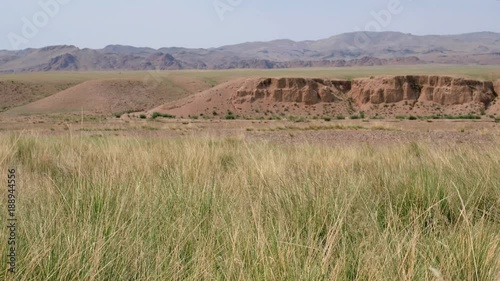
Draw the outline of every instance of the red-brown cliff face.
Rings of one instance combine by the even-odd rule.
[[[498,81],[497,79],[494,83],[494,89],[498,97],[499,94],[500,96],[500,78]]]
[[[402,101],[409,101],[432,102],[442,105],[456,105],[474,102],[483,104],[487,106],[497,97],[492,82],[474,80],[455,77],[441,76],[388,76],[386,77],[359,79],[353,81],[352,89],[350,95],[359,107],[366,104],[396,103]]]
[[[301,78],[260,78],[240,79],[226,83],[186,99],[158,107],[154,111],[165,112],[181,116],[231,112],[241,116],[256,117],[265,114],[304,116],[330,116],[350,114],[364,110],[370,116],[424,115],[443,114],[478,114],[486,111],[491,114],[500,113],[500,102],[497,106],[497,95],[500,91],[500,81],[494,82],[447,76],[424,76],[410,75],[408,76],[387,76],[356,79],[350,81]]]
[[[346,94],[350,91],[351,83],[348,81],[343,81],[316,79],[292,78],[282,78],[278,79],[272,78],[247,81],[239,89],[233,99],[237,103],[254,102],[261,99],[271,102],[286,102],[303,103],[307,105],[314,105],[322,102],[326,103],[339,102],[345,100]]]

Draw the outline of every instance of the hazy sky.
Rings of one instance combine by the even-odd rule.
[[[398,31],[416,34],[454,34],[481,31],[489,31],[500,32],[500,0],[494,0],[343,0],[310,0],[304,1],[282,0],[121,0],[3,0],[0,4],[0,49],[20,49],[62,44],[75,45],[79,47],[101,48],[110,44],[119,44],[159,48],[175,46],[186,47],[216,47],[224,45],[252,41],[264,41],[276,39],[311,40],[326,38],[340,33],[364,30]]]

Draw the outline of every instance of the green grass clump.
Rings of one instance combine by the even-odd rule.
[[[126,110],[128,111],[117,112],[113,113],[113,116],[116,118],[120,118],[125,114],[129,114],[134,112],[134,110]]]
[[[282,120],[282,119],[281,117],[274,114],[271,115],[271,116],[266,119],[271,120]]]
[[[473,120],[477,120],[481,119],[481,116],[476,115],[472,114],[468,114],[466,115],[462,115],[456,116],[456,119],[464,119]]]
[[[163,114],[156,112],[154,112],[151,117],[152,119],[156,119],[160,117],[172,119],[176,118],[176,116],[175,115],[167,114]]]
[[[441,119],[444,119],[443,116],[444,115],[433,115],[428,118],[430,119],[437,120]]]
[[[237,118],[237,116],[234,116],[233,112],[229,111],[228,111],[226,115],[224,117],[225,120],[236,120]]]
[[[443,114],[445,115],[441,115],[421,116],[396,116],[396,119],[403,120],[427,120],[432,119],[437,120],[441,119],[456,120],[478,120],[482,118],[481,116],[473,114],[459,115],[453,116],[455,115]]]
[[[151,117],[153,119],[155,119],[162,116],[163,115],[157,112],[154,112]]]
[[[307,118],[299,116],[289,116],[287,119],[290,121],[297,123],[303,123],[308,121]]]
[[[459,115],[455,116],[451,115],[442,115],[440,119],[449,119],[453,120],[454,119],[471,120],[477,120],[481,119],[481,116],[476,115],[472,114],[468,114],[466,115]]]
[[[144,130],[153,131],[158,131],[159,129],[159,128],[148,126],[142,126],[143,131]]]
[[[350,145],[332,146],[303,144],[291,146],[233,138],[204,138],[160,139],[133,137],[40,136],[24,133],[20,135],[0,135],[0,170],[16,167],[22,184],[18,190],[17,213],[18,270],[16,274],[0,271],[1,279],[24,280],[497,280],[500,269],[500,150],[498,145],[480,146],[457,144],[441,147],[414,143],[385,146]],[[8,231],[0,231],[0,241],[7,241]],[[7,200],[0,200],[0,209],[7,210]],[[7,253],[7,243],[0,243],[0,252]],[[6,221],[7,212],[0,212],[0,219]]]
[[[139,117],[141,119],[145,119],[148,117],[144,114],[140,114]]]

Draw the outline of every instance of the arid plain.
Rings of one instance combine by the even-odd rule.
[[[498,280],[500,276],[500,116],[498,99],[500,68],[496,66],[419,65],[398,66],[289,69],[277,70],[206,70],[115,72],[51,72],[0,75],[0,169],[16,169],[18,178],[17,227],[17,273],[0,272],[0,276],[20,280],[452,280]],[[0,241],[7,241],[7,232],[1,231]],[[0,252],[8,252],[6,243],[1,243]],[[3,199],[0,208],[8,209]]]
[[[248,70],[104,72],[51,72],[0,76],[2,113],[0,131],[32,130],[42,134],[64,134],[72,131],[88,135],[140,135],[144,134],[167,137],[204,134],[254,137],[288,142],[292,141],[349,142],[370,142],[379,143],[417,140],[462,142],[466,141],[491,142],[497,136],[500,102],[497,106],[497,94],[500,89],[500,68],[493,66],[466,66],[421,65],[344,68],[264,70]]]

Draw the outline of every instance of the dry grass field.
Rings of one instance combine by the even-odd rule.
[[[498,144],[476,147],[469,145],[441,146],[413,143],[386,146],[354,144],[334,147],[315,144],[284,145],[233,137],[160,139],[140,137],[81,136],[76,133],[62,136],[46,136],[33,133],[9,133],[0,136],[0,166],[3,171],[15,166],[18,171],[18,270],[15,280],[363,280],[498,280],[500,272],[500,150]],[[1,231],[0,240],[7,241],[7,232]],[[6,211],[6,201],[1,200],[0,207]],[[6,221],[6,212],[0,212],[2,221]],[[1,243],[0,250],[6,252],[6,243]],[[3,279],[9,275],[2,271]]]

